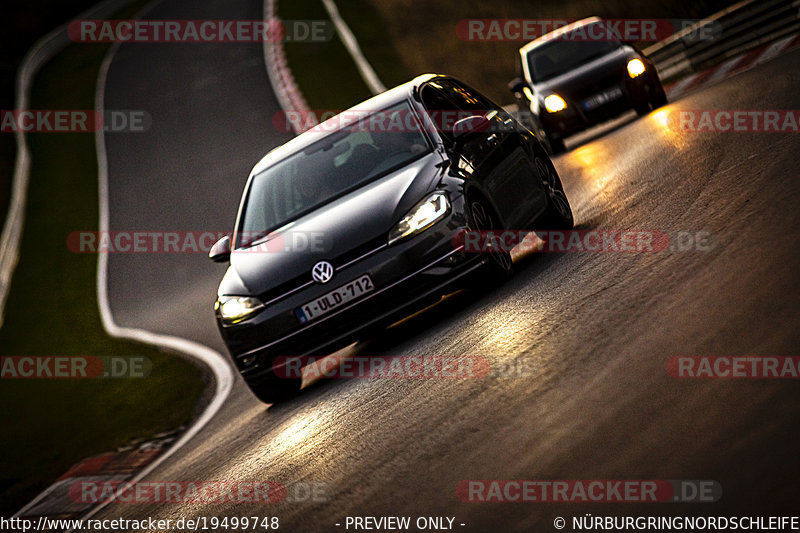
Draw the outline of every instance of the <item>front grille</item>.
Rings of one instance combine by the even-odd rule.
[[[273,359],[280,356],[295,356],[311,354],[327,354],[336,349],[352,342],[358,338],[356,333],[371,319],[378,319],[382,322],[396,320],[426,306],[440,298],[439,294],[431,291],[442,284],[442,279],[435,277],[416,276],[374,297],[357,302],[357,311],[349,310],[325,320],[312,323],[303,333],[294,335],[279,342],[258,354],[258,363],[245,367],[241,360],[245,357],[256,355],[250,352],[248,356],[241,354],[234,356],[240,369],[246,374],[263,372],[265,365],[271,365]],[[417,297],[409,298],[410,294]]]
[[[370,240],[347,251],[329,260],[333,266],[337,271],[348,264],[361,258],[365,258],[369,255],[378,251],[386,246],[387,240],[385,234]],[[272,303],[290,295],[293,292],[303,287],[313,283],[310,270],[301,273],[289,280],[266,292],[259,295],[260,299],[266,303]]]
[[[597,94],[612,88],[612,87],[621,85],[623,79],[620,74],[616,70],[607,74],[600,78],[594,79],[590,82],[575,89],[568,95],[577,105],[581,106],[583,101]]]

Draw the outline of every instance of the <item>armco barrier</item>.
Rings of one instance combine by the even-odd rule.
[[[655,62],[663,83],[670,83],[694,72],[700,71],[748,51],[762,44],[773,41],[800,31],[800,0],[743,0],[692,25],[666,39],[647,48],[642,51]],[[715,36],[711,39],[697,39],[696,36],[705,28],[713,28]]]

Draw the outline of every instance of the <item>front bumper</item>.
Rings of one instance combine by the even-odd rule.
[[[649,70],[635,79],[621,79],[618,86],[622,91],[622,95],[593,109],[587,110],[583,108],[582,102],[591,95],[582,95],[578,98],[567,98],[567,109],[554,113],[542,112],[541,121],[549,137],[557,139],[562,139],[612,119],[640,105],[653,100],[661,89],[661,85],[656,73]]]
[[[460,287],[460,281],[482,265],[486,259],[478,254],[464,252],[454,244],[454,236],[467,227],[460,199],[454,202],[449,214],[426,231],[405,241],[377,249],[358,260],[337,268],[334,278],[326,284],[312,284],[270,304],[266,309],[249,320],[233,325],[225,325],[217,318],[219,329],[238,369],[250,384],[258,383],[273,372],[276,358],[328,353],[355,341],[365,329],[389,324],[431,304],[443,294]],[[373,291],[325,315],[304,324],[297,318],[296,309],[316,298],[365,274],[369,274],[375,286]]]

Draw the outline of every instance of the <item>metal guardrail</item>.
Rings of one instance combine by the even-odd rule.
[[[691,73],[705,69],[763,44],[800,31],[800,0],[743,0],[694,24],[659,42],[643,50],[655,63],[663,82],[668,83]]]

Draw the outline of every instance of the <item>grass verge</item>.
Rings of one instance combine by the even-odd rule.
[[[2,11],[6,22],[0,37],[0,109],[7,110],[15,108],[15,77],[26,53],[36,42],[50,31],[96,4],[98,0],[28,0],[13,2],[4,2]],[[5,219],[11,194],[11,187],[16,150],[15,139],[13,133],[1,133],[0,138],[0,226]]]
[[[314,110],[344,110],[370,97],[371,93],[361,77],[353,61],[336,33],[328,42],[285,42],[284,47],[288,62],[297,83],[304,95],[310,108]],[[309,0],[301,2],[286,0],[280,0],[278,4],[278,17],[285,20],[325,20],[332,24],[320,0]]]
[[[83,457],[113,450],[135,439],[146,437],[187,424],[196,414],[197,403],[208,379],[198,367],[179,357],[136,344],[108,338],[102,328],[95,296],[96,256],[72,254],[67,248],[67,236],[72,230],[98,228],[97,168],[93,133],[42,133],[29,135],[32,163],[24,231],[18,264],[7,303],[5,321],[0,332],[0,355],[71,356],[144,356],[152,361],[152,371],[148,378],[130,379],[56,380],[0,379],[0,402],[3,406],[0,442],[0,514],[9,516]],[[73,44],[53,59],[37,74],[32,91],[32,109],[93,109],[97,72],[108,46],[96,44]],[[116,14],[115,18],[128,18],[147,2],[143,0]]]

